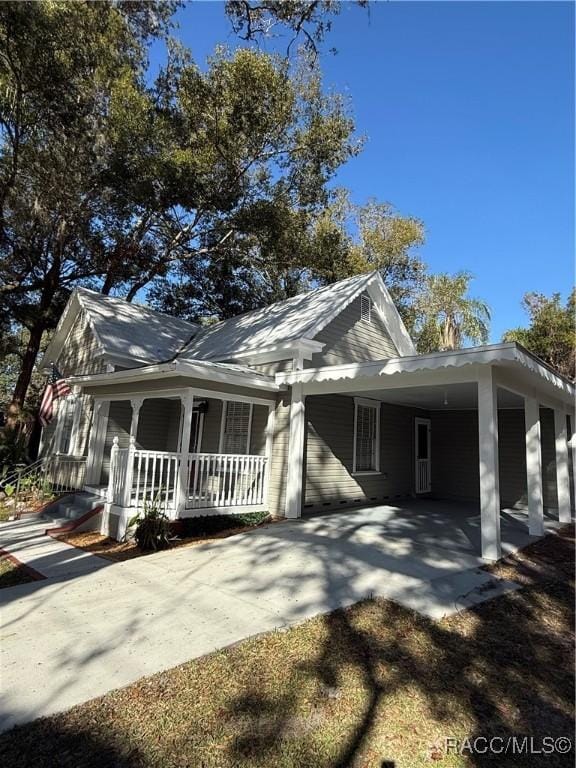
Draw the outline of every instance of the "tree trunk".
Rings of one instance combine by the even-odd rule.
[[[30,335],[25,353],[23,357],[21,369],[16,383],[11,403],[8,409],[6,424],[9,429],[14,428],[18,422],[25,400],[30,383],[34,367],[40,347],[43,334],[45,330],[45,323],[44,318],[40,318],[33,326],[30,330]]]
[[[40,348],[43,334],[51,326],[50,319],[50,309],[59,285],[61,263],[59,258],[55,258],[53,263],[46,276],[35,320],[29,328],[29,338],[26,351],[23,357],[22,364],[8,411],[6,421],[6,429],[11,430],[16,427],[26,398],[34,367]]]

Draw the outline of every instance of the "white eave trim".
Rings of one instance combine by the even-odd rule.
[[[301,338],[293,341],[246,350],[231,351],[206,358],[211,362],[222,362],[234,360],[244,361],[250,364],[256,364],[286,360],[290,360],[297,356],[302,356],[305,360],[312,359],[313,355],[322,351],[326,344],[309,338]]]
[[[161,379],[170,376],[181,376],[206,380],[233,385],[270,391],[280,391],[286,388],[282,385],[275,381],[273,377],[254,372],[254,373],[218,368],[217,364],[206,365],[201,362],[176,361],[109,373],[72,377],[68,378],[69,384],[84,387],[92,387],[131,383],[148,380]]]
[[[556,387],[565,394],[573,398],[576,390],[573,383],[553,370],[525,349],[512,342],[468,349],[392,358],[378,361],[339,365],[305,369],[301,371],[281,372],[274,375],[279,384],[314,383],[379,376],[422,371],[427,371],[445,368],[457,368],[473,364],[477,365],[501,363],[515,363],[521,365]]]

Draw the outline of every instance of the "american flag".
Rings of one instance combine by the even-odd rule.
[[[44,428],[51,422],[54,416],[54,404],[55,400],[70,394],[71,390],[68,385],[54,365],[52,365],[52,371],[43,394],[39,412],[39,421]]]

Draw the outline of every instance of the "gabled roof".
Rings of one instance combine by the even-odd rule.
[[[251,351],[257,352],[263,349],[288,347],[298,340],[311,340],[363,291],[368,291],[383,319],[400,355],[415,353],[413,344],[378,272],[374,272],[353,277],[293,297],[257,310],[246,313],[201,330],[178,357],[185,360],[202,359],[226,360]]]
[[[53,338],[42,360],[41,367],[46,367],[57,358],[71,328],[79,313],[84,309],[87,321],[98,343],[102,355],[113,359],[126,360],[127,364],[152,363],[163,361],[174,357],[198,330],[198,326],[183,320],[159,313],[141,305],[129,303],[122,299],[108,296],[83,288],[78,288],[73,292],[61,318]]]

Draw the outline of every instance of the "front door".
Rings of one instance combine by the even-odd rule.
[[[427,493],[431,491],[431,423],[429,419],[415,418],[415,425],[415,487],[416,493]]]

